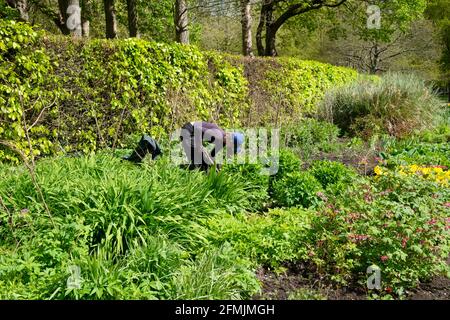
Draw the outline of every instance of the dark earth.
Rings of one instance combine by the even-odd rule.
[[[352,284],[347,287],[337,287],[318,275],[311,266],[301,263],[283,265],[285,271],[278,274],[267,268],[260,268],[257,273],[258,278],[262,284],[262,293],[253,297],[253,299],[269,299],[280,300],[293,299],[298,300],[302,299],[306,300],[317,299],[340,300],[364,300],[368,299],[368,290],[356,284]],[[420,283],[417,288],[407,292],[405,298],[411,300],[450,300],[450,279],[444,276],[436,276],[429,282]],[[447,262],[450,266],[450,256]],[[297,296],[292,294],[297,292]]]

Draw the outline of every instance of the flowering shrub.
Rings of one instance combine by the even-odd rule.
[[[318,267],[319,272],[330,275],[331,279],[343,284],[356,280],[366,288],[367,275],[366,271],[369,266],[376,265],[381,269],[381,281],[382,289],[385,293],[404,294],[404,290],[417,285],[419,281],[428,279],[437,273],[449,272],[446,262],[450,249],[450,206],[448,202],[450,191],[430,181],[419,179],[412,175],[402,175],[395,173],[378,176],[371,181],[363,180],[351,187],[346,194],[339,197],[331,198],[313,221],[310,233],[309,255]]]

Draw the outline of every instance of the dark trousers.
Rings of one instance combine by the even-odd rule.
[[[194,128],[191,123],[187,123],[182,126],[181,130],[180,138],[184,151],[189,162],[189,169],[199,169],[204,171],[208,170],[212,163],[207,163],[211,161],[206,160],[212,158],[207,154],[202,144],[198,145],[197,144],[194,137]]]
[[[137,146],[130,156],[129,156],[124,159],[134,162],[138,163],[142,161],[147,154],[150,153],[152,157],[153,160],[162,153],[162,152],[158,144],[154,139],[147,135],[143,135]]]

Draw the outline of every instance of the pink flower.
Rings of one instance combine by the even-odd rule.
[[[326,202],[328,201],[328,199],[324,193],[322,192],[317,192],[317,193],[316,195],[321,199]]]
[[[429,225],[433,225],[436,224],[437,220],[433,218],[434,219],[432,219],[429,221],[428,222]]]
[[[445,204],[444,202],[444,206],[448,208],[450,208],[450,202],[446,202]]]
[[[387,255],[384,255],[380,257],[380,260],[383,262],[387,261],[389,258]]]
[[[405,248],[408,240],[408,238],[403,238],[402,241],[402,247]]]

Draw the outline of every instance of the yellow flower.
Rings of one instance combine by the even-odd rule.
[[[376,166],[374,169],[375,174],[378,175],[378,176],[383,174],[383,172],[381,168],[382,167]]]

